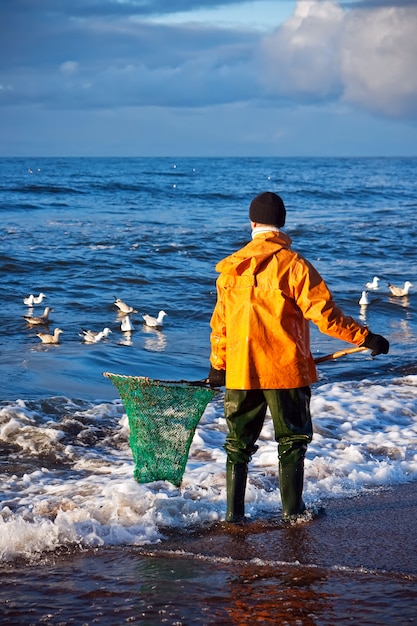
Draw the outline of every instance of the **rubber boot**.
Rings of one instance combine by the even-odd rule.
[[[245,463],[240,463],[234,464],[227,461],[226,466],[227,507],[226,516],[226,521],[230,523],[240,523],[244,521],[244,503],[248,469],[248,465]]]
[[[279,473],[280,489],[282,505],[282,520],[287,521],[294,519],[305,511],[306,509],[302,496],[304,479],[304,463],[305,447],[293,449],[280,458],[279,467]]]

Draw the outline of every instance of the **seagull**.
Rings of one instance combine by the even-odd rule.
[[[46,307],[43,314],[40,316],[33,316],[27,315],[23,316],[26,321],[32,325],[47,324],[51,321],[48,318],[50,313],[53,309],[49,307]]]
[[[154,328],[162,327],[164,317],[168,315],[165,311],[161,310],[159,313],[157,318],[153,317],[149,315],[145,314],[142,316],[147,326],[156,327]]]
[[[83,338],[85,343],[96,343],[107,337],[107,336],[113,332],[107,327],[101,331],[97,332],[90,330],[82,329],[82,334],[79,335]]]
[[[370,299],[368,295],[368,292],[364,290],[362,293],[361,297],[359,300],[358,304],[362,306],[366,306],[366,305],[370,304]]]
[[[397,287],[389,283],[388,282],[388,286],[390,290],[392,295],[397,296],[404,296],[408,295],[410,287],[414,286],[413,285],[410,281],[405,281],[404,286],[403,288],[399,287]]]
[[[24,304],[30,307],[31,307],[34,305],[34,301],[35,297],[33,294],[28,295],[30,296],[24,298],[23,300]]]
[[[124,316],[121,322],[121,331],[125,332],[129,332],[135,329],[129,317],[129,315],[125,315],[127,316]]]
[[[31,294],[27,297],[23,299],[24,304],[31,307],[36,304],[40,304],[43,300],[45,296],[45,294],[41,292],[38,296],[33,296],[35,295]]]
[[[380,280],[381,279],[377,276],[374,276],[372,282],[367,282],[365,286],[366,286],[367,289],[376,290],[378,289],[378,284]]]
[[[116,298],[114,304],[114,305],[118,307],[119,311],[124,314],[133,313],[137,313],[137,309],[136,311],[135,309],[118,298]]]
[[[39,295],[33,298],[33,304],[38,304],[42,303],[43,299],[47,296],[45,294],[41,292]]]
[[[64,331],[59,328],[55,328],[54,332],[51,336],[51,334],[41,333],[36,333],[39,338],[40,338],[42,343],[47,344],[58,344],[59,342],[59,335]]]

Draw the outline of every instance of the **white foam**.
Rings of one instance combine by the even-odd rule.
[[[0,559],[7,560],[22,556],[31,558],[62,546],[139,545],[153,544],[162,540],[165,528],[195,528],[224,519],[226,505],[224,441],[227,429],[222,410],[222,396],[218,396],[207,408],[196,431],[182,485],[180,489],[164,481],[140,485],[133,479],[133,463],[128,441],[128,422],[120,400],[96,405],[84,403],[82,407],[65,399],[51,399],[46,410],[41,402],[6,404],[0,411],[0,441],[11,448],[9,456],[10,466],[16,465],[15,473],[3,472],[1,476],[3,486],[0,513]],[[331,383],[314,389],[311,404],[315,434],[306,456],[304,494],[307,505],[313,505],[323,499],[346,497],[371,489],[417,480],[417,375],[390,380]],[[246,498],[246,513],[253,517],[281,514],[277,474],[277,450],[271,419],[267,418],[258,443],[259,449],[251,461]]]

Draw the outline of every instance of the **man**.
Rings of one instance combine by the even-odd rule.
[[[283,520],[289,521],[302,515],[306,509],[303,500],[304,458],[313,433],[310,412],[310,385],[318,379],[310,347],[309,326],[310,320],[325,334],[372,350],[372,355],[388,353],[389,343],[384,337],[372,333],[338,308],[324,280],[309,262],[291,249],[291,238],[279,229],[285,225],[286,210],[282,200],[276,193],[264,192],[252,200],[249,212],[253,238],[247,245],[218,263],[217,300],[211,319],[211,346],[209,382],[212,387],[226,386],[224,405],[228,431],[225,446],[227,457],[226,469],[227,499],[226,521],[234,523],[244,521],[244,501],[249,461],[257,448],[255,444],[260,434],[268,406],[272,417],[278,449],[278,465]]]

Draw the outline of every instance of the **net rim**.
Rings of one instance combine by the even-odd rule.
[[[212,391],[214,393],[219,393],[219,390],[212,387],[208,384],[208,379],[204,379],[195,381],[181,380],[171,380],[155,379],[150,377],[135,375],[118,374],[105,371],[102,375],[107,378],[115,377],[120,378],[126,379],[135,380],[139,382],[150,383],[156,383],[161,386],[165,386],[170,387],[176,385],[198,387]]]

